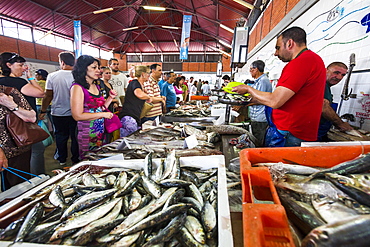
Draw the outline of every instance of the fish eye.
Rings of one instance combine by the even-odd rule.
[[[364,179],[369,180],[369,176],[365,175],[364,174]]]

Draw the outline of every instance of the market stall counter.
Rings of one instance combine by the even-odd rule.
[[[102,225],[121,220],[118,212],[123,211],[126,216],[121,221],[125,227],[116,226],[111,236],[101,236],[99,240],[113,236],[112,246],[120,246],[119,241],[126,241],[126,235],[138,238],[150,224],[163,222],[162,227],[168,224],[186,224],[188,218],[182,222],[170,219],[185,217],[180,213],[189,208],[196,209],[193,213],[202,215],[206,212],[207,217],[205,222],[204,240],[196,238],[200,241],[210,241],[209,246],[233,246],[233,238],[231,228],[229,206],[227,195],[225,160],[223,155],[183,157],[178,159],[172,154],[165,159],[165,164],[173,164],[171,172],[165,169],[160,173],[157,168],[162,167],[163,159],[127,160],[105,160],[82,162],[74,166],[67,172],[54,177],[10,202],[0,208],[0,224],[3,229],[11,222],[19,219],[20,215],[26,215],[28,210],[28,217],[37,207],[58,209],[55,204],[66,210],[59,218],[59,222],[52,232],[50,239],[55,240],[53,244],[63,244],[66,239],[61,240],[61,236],[71,229],[80,229],[102,221],[106,218],[112,218]],[[83,194],[69,206],[59,200],[56,191],[62,188],[68,189],[74,183],[73,190],[79,190]],[[176,170],[181,167],[179,171],[185,173],[195,173],[200,175],[193,183],[167,177]],[[213,191],[211,185],[210,195],[202,199],[197,193],[205,188],[195,188],[194,182],[200,186],[205,182],[217,182],[217,190]],[[132,206],[134,198],[139,194],[143,195],[141,198],[150,197],[149,201],[143,208],[127,213],[127,207]],[[194,196],[181,202],[171,204],[163,197],[175,193]],[[92,208],[76,214],[72,209],[80,208],[92,203],[91,198],[98,201]],[[86,244],[76,244],[86,241],[78,236],[87,235],[73,232],[75,238],[68,243],[78,246]],[[180,240],[190,241],[187,237],[192,230],[179,226],[181,234]],[[163,175],[157,183],[162,185],[159,189],[149,182],[149,177],[154,179],[159,174]],[[209,217],[211,211],[217,212],[215,225]],[[20,236],[18,231],[17,241],[22,242],[31,236]],[[127,224],[128,220],[142,220],[134,224]],[[131,216],[140,210],[149,216],[139,214]],[[98,184],[85,185],[96,179]],[[101,183],[112,185],[102,189]],[[1,241],[0,244],[8,245],[12,242]],[[94,187],[93,191],[87,192],[87,187]],[[23,243],[21,246],[34,246],[33,244]],[[28,198],[33,198],[28,203],[24,200]],[[211,198],[215,197],[216,201],[210,202]],[[19,209],[19,214],[11,214]],[[100,219],[92,219],[100,214]],[[205,205],[198,208],[199,202]],[[217,206],[217,211],[214,211],[213,206]],[[90,202],[78,204],[85,200]],[[143,196],[149,190],[150,194]],[[153,165],[149,168],[149,163]],[[63,194],[67,192],[63,189]],[[60,226],[60,221],[64,221]],[[75,242],[78,238],[80,242]],[[141,182],[143,187],[139,186]],[[158,240],[150,240],[154,242]],[[40,242],[37,246],[41,246]]]

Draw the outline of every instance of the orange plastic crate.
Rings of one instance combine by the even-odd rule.
[[[195,95],[196,96],[192,96],[191,95],[190,100],[209,100],[209,96],[205,96]]]
[[[287,162],[286,160],[300,164],[309,166],[326,167],[331,167],[342,162],[356,158],[361,154],[370,152],[370,146],[333,146],[331,147],[297,147],[275,148],[265,148],[245,149],[240,152],[241,173],[243,193],[243,224],[244,246],[262,247],[269,246],[273,247],[290,246],[295,246],[289,228],[288,221],[284,207],[281,204],[267,167],[252,167],[252,164],[266,162]],[[269,204],[265,203],[269,200]]]

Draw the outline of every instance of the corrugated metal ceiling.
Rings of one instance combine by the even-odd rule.
[[[228,52],[229,48],[220,44],[219,40],[232,44],[232,34],[220,27],[220,23],[233,29],[240,18],[247,19],[250,14],[251,10],[231,0],[125,0],[38,0],[34,1],[26,0],[0,0],[0,14],[6,17],[13,18],[45,31],[51,30],[55,33],[73,38],[73,19],[80,19],[82,23],[82,36],[83,42],[87,42],[105,49],[123,53],[170,52],[177,52],[179,48],[175,45],[174,40],[179,43],[181,36],[181,29],[176,30],[162,28],[162,26],[182,27],[182,18],[184,14],[193,15],[191,39],[189,48],[189,52],[200,52],[215,51],[215,47]],[[166,11],[162,12],[143,10],[142,5],[166,7]],[[112,7],[114,11],[93,15],[93,11]],[[127,31],[121,30],[130,27],[139,27],[138,29]],[[256,0],[243,0],[248,3],[255,4]],[[152,40],[154,47],[147,41]]]

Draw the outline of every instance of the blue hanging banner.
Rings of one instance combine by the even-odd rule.
[[[82,55],[82,45],[81,28],[81,21],[79,20],[74,20],[74,39],[75,57],[76,59],[80,56]]]
[[[182,33],[181,38],[180,55],[180,59],[188,59],[188,50],[190,39],[191,25],[192,19],[192,15],[184,15],[183,18]]]

